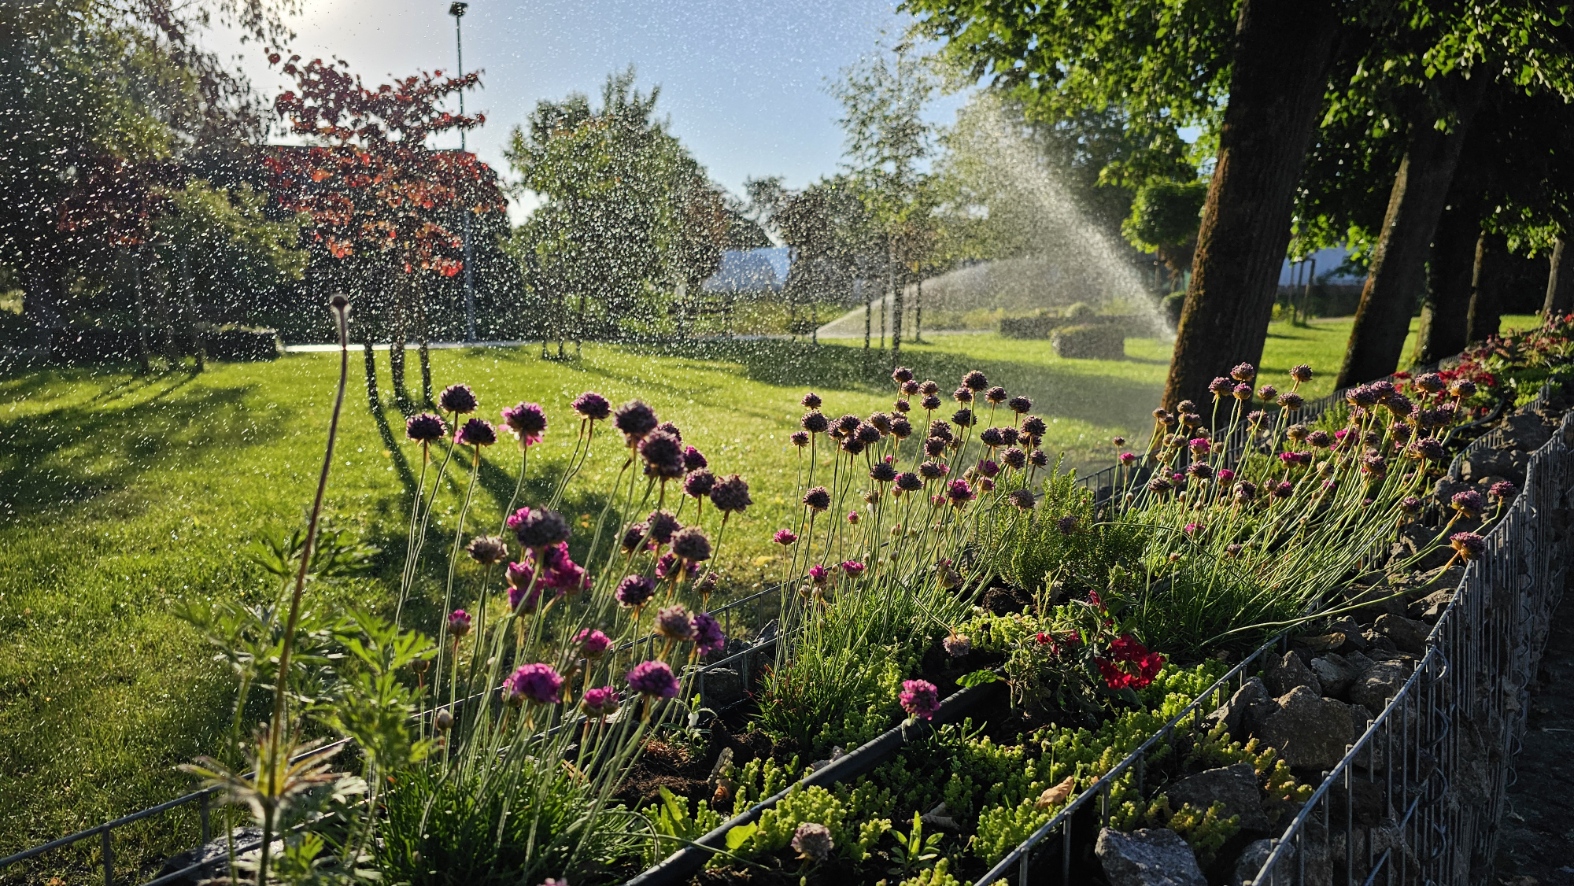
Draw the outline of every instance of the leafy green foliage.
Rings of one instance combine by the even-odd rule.
[[[1144,543],[1142,533],[1135,527],[1116,522],[1101,521],[1093,501],[1093,493],[1079,485],[1073,472],[1061,470],[1058,463],[1042,483],[1034,511],[1004,511],[995,526],[996,540],[992,546],[1000,574],[1018,586],[1036,593],[1058,583],[1063,591],[1074,593],[1107,588],[1111,569],[1138,561]]]

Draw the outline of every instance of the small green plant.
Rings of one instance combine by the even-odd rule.
[[[904,876],[923,866],[929,865],[940,857],[939,847],[945,838],[943,832],[924,837],[922,816],[915,811],[911,828],[905,835],[899,831],[890,831],[895,843],[891,851],[892,866],[891,873]]]

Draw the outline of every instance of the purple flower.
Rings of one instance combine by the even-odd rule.
[[[501,415],[506,426],[520,441],[522,446],[528,447],[541,441],[547,426],[547,417],[539,404],[522,402],[515,406],[503,409]]]
[[[605,420],[610,414],[612,408],[606,398],[594,391],[585,391],[571,403],[571,408],[586,421],[592,421]]]
[[[672,536],[671,552],[686,562],[691,564],[710,559],[712,552],[711,544],[703,531],[696,527],[691,526],[680,530]]]
[[[514,587],[521,588],[528,587],[534,576],[534,568],[527,562],[514,562],[507,565],[506,576],[509,584]]]
[[[528,614],[536,612],[540,606],[542,591],[539,586],[526,589],[529,585],[510,585],[507,594],[511,610],[523,614]]]
[[[1451,500],[1452,507],[1464,517],[1477,517],[1485,508],[1485,502],[1480,494],[1474,490],[1467,490],[1456,493]]]
[[[803,497],[802,502],[814,512],[822,512],[830,507],[830,496],[828,490],[824,487],[817,486],[809,490]]]
[[[923,396],[920,402],[920,406],[925,410],[931,412],[939,409],[942,403],[941,399],[936,395],[931,394]]]
[[[1237,385],[1232,389],[1232,393],[1235,399],[1245,402],[1251,400],[1253,396],[1253,390],[1250,384],[1243,383]]]
[[[1313,370],[1308,364],[1298,364],[1291,368],[1289,373],[1292,379],[1298,383],[1305,383],[1311,380],[1313,376]]]
[[[987,447],[994,448],[1004,445],[1004,438],[1000,428],[991,427],[987,428],[980,432],[979,437],[980,442]]]
[[[1008,394],[1005,388],[998,386],[992,386],[984,394],[984,399],[991,404],[998,405],[1007,401]]]
[[[478,447],[489,446],[496,442],[496,432],[492,424],[481,418],[471,418],[465,422],[456,435],[456,443],[460,445],[470,445]]]
[[[1047,423],[1039,416],[1027,416],[1021,424],[1021,433],[1027,436],[1034,445],[1047,433]]]
[[[813,391],[807,393],[801,398],[801,403],[806,409],[816,410],[820,408],[823,402],[821,397]]]
[[[1486,551],[1486,543],[1484,537],[1472,532],[1461,532],[1450,535],[1450,545],[1460,557],[1468,561],[1479,559]]]
[[[808,570],[808,576],[815,585],[824,585],[828,582],[830,574],[828,569],[823,564],[816,564]]]
[[[657,429],[639,439],[638,448],[639,454],[645,463],[644,472],[647,476],[663,479],[674,479],[683,475],[683,446],[679,438],[661,429]]]
[[[1001,455],[1001,461],[1007,467],[1016,470],[1024,468],[1027,462],[1027,455],[1022,449],[1012,446],[1004,450]]]
[[[942,642],[943,649],[950,656],[956,658],[965,657],[971,650],[971,642],[968,636],[951,633]]]
[[[1443,459],[1445,454],[1441,443],[1433,437],[1418,439],[1411,444],[1407,451],[1413,453],[1411,457],[1433,461],[1439,461]]]
[[[1208,390],[1214,395],[1216,399],[1230,393],[1233,386],[1229,378],[1220,376],[1213,379],[1208,386]],[[1161,418],[1163,416],[1155,416]]]
[[[650,600],[654,596],[655,590],[654,582],[648,577],[641,575],[629,575],[620,581],[614,593],[615,598],[619,604],[627,608],[633,608],[641,606]]]
[[[773,536],[773,541],[778,544],[785,546],[789,546],[793,544],[798,540],[798,536],[789,529],[784,528],[776,531]]]
[[[1035,505],[1035,495],[1030,489],[1022,488],[1013,491],[1007,497],[1011,504],[1022,510],[1031,510]]]
[[[516,706],[526,701],[544,705],[558,703],[564,680],[551,666],[541,663],[521,665],[503,682],[503,697],[506,703]]]
[[[830,426],[829,421],[824,414],[818,411],[811,410],[803,415],[800,421],[801,426],[804,431],[811,434],[826,432]]]
[[[1234,480],[1236,474],[1232,469],[1224,468],[1217,471],[1217,478],[1221,484],[1227,484]]]
[[[914,374],[911,369],[904,367],[897,367],[892,374],[892,379],[898,384],[905,384],[914,380]]]
[[[449,633],[456,638],[462,637],[468,634],[472,625],[472,617],[465,609],[456,609],[450,614],[448,621]]]
[[[974,498],[975,494],[971,487],[966,480],[958,478],[952,481],[946,488],[946,497],[954,507],[961,507]]]
[[[789,436],[790,442],[796,447],[802,448],[807,446],[810,441],[810,434],[806,431],[794,431]]]
[[[656,428],[659,422],[653,409],[641,401],[633,400],[617,408],[613,414],[613,425],[623,433],[628,443],[632,446]]]
[[[720,625],[715,618],[708,613],[698,613],[692,617],[693,639],[701,654],[708,655],[722,651],[726,645],[726,637]]]
[[[897,489],[906,492],[912,492],[922,488],[923,484],[923,480],[916,474],[912,472],[900,472],[895,479],[895,485]]]
[[[598,660],[603,657],[612,644],[610,638],[601,631],[592,629],[581,629],[574,638],[575,644],[579,646],[583,655],[589,660]]]
[[[1032,409],[1032,402],[1029,398],[1022,396],[1016,396],[1011,398],[1007,402],[1007,406],[1015,413],[1020,415],[1026,413]]]
[[[812,822],[803,822],[797,826],[791,841],[792,848],[797,851],[801,860],[816,862],[825,862],[834,846],[831,831],[825,825]]]
[[[1298,393],[1292,391],[1283,393],[1279,395],[1278,400],[1279,404],[1286,410],[1300,410],[1304,405],[1304,398]]]
[[[467,545],[466,550],[475,561],[485,565],[493,565],[506,559],[508,555],[506,544],[501,537],[493,536],[478,536]]]
[[[1256,370],[1251,364],[1242,362],[1233,367],[1230,372],[1231,378],[1240,383],[1251,383],[1255,378],[1256,374]]]
[[[1133,453],[1128,451],[1120,454],[1118,459],[1122,465],[1129,466],[1133,464],[1137,461],[1137,456]]]
[[[991,459],[983,459],[978,463],[977,468],[978,474],[986,478],[992,478],[998,475],[1000,471],[1000,467],[998,463]]]
[[[967,389],[974,391],[985,391],[989,386],[987,378],[981,371],[974,370],[966,373],[962,379],[962,385]]]
[[[912,433],[912,426],[910,421],[904,416],[899,415],[894,417],[891,422],[890,433],[899,440],[906,440]]]
[[[1508,499],[1516,493],[1517,489],[1516,485],[1510,481],[1504,480],[1492,484],[1489,489],[1489,496],[1500,501]]]
[[[856,579],[862,575],[867,569],[866,565],[860,561],[852,560],[846,560],[841,565],[841,569],[848,578],[852,579]]]
[[[1079,522],[1076,516],[1072,515],[1066,515],[1057,519],[1056,524],[1057,531],[1064,535],[1072,535],[1076,530]]]
[[[665,510],[658,510],[650,513],[647,519],[646,524],[651,541],[659,545],[665,545],[670,543],[675,533],[683,527],[673,513]]]
[[[1438,393],[1445,389],[1445,382],[1440,374],[1433,372],[1429,372],[1417,377],[1411,382],[1416,390],[1427,393]]]
[[[701,451],[693,446],[687,446],[684,450],[682,457],[683,467],[686,472],[694,472],[708,467],[708,461]]]
[[[736,473],[716,483],[709,495],[714,506],[725,514],[740,513],[747,509],[752,503],[747,482]]]
[[[446,426],[442,418],[432,413],[422,413],[409,418],[406,423],[406,430],[407,436],[411,441],[426,444],[433,442],[445,436],[447,432]]]
[[[689,471],[685,476],[683,482],[684,493],[696,499],[702,499],[708,496],[716,484],[716,478],[710,471],[702,468]]]
[[[469,386],[462,384],[455,384],[444,389],[439,396],[438,403],[440,408],[443,412],[465,414],[475,411],[478,405],[478,400]]]
[[[626,553],[631,553],[638,549],[646,540],[649,530],[649,524],[641,522],[630,524],[626,527],[620,540],[620,549]]]
[[[973,426],[975,420],[975,416],[971,409],[966,408],[962,408],[953,413],[951,421],[958,426],[965,428]]]
[[[520,544],[527,549],[542,549],[566,541],[569,536],[569,528],[566,520],[558,512],[543,508],[534,510],[523,509],[514,515],[521,518],[516,521],[511,517],[509,522]]]
[[[598,718],[609,716],[619,710],[620,704],[617,690],[611,687],[591,688],[585,692],[581,702],[581,708],[588,717]]]
[[[900,706],[911,716],[918,719],[931,720],[939,707],[938,688],[926,680],[904,680],[899,697]]]
[[[878,483],[888,483],[895,480],[897,472],[893,464],[889,461],[885,460],[881,460],[872,467],[869,472],[871,479]]]
[[[666,663],[659,661],[647,661],[636,665],[625,676],[630,687],[637,693],[650,698],[666,699],[675,697],[679,691],[679,682],[671,669]]]

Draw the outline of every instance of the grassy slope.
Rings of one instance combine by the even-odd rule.
[[[169,798],[191,785],[172,766],[212,750],[225,722],[232,683],[170,609],[177,600],[230,596],[259,602],[272,587],[242,553],[260,531],[297,522],[317,471],[336,363],[334,356],[314,353],[263,365],[220,364],[201,375],[169,374],[140,378],[122,370],[53,369],[0,378],[0,636],[0,855]],[[796,457],[785,439],[801,411],[796,400],[807,386],[822,392],[831,414],[890,408],[884,369],[864,369],[858,348],[836,345],[818,349],[764,342],[656,352],[590,345],[579,362],[541,362],[531,350],[434,351],[434,376],[439,386],[461,380],[475,386],[488,416],[520,399],[542,402],[553,421],[546,443],[532,453],[531,478],[550,475],[573,441],[566,403],[584,388],[597,389],[616,402],[640,396],[683,427],[687,440],[706,450],[717,473],[737,471],[749,478],[757,505],[727,535],[724,568],[738,586],[755,583],[770,566],[769,534],[791,511]],[[1078,464],[1101,464],[1113,457],[1110,435],[1144,436],[1169,357],[1167,344],[1131,339],[1124,361],[1064,361],[1043,342],[1005,340],[991,335],[937,335],[903,359],[948,386],[975,364],[1014,393],[1028,393],[1051,424],[1050,445]],[[419,455],[402,441],[402,416],[394,409],[373,417],[365,408],[357,354],[345,426],[331,480],[330,513],[388,551],[383,567],[401,555],[403,514]],[[1269,339],[1262,380],[1282,381],[1291,364],[1306,361],[1323,371],[1310,393],[1324,393],[1348,332],[1349,321],[1321,321],[1304,330],[1276,324]],[[483,462],[478,512],[489,529],[512,489],[516,450],[501,444]],[[159,851],[177,826],[185,840],[195,833],[194,816],[130,829],[116,844],[124,865]],[[366,580],[319,592],[370,605],[387,604],[386,581]],[[620,460],[609,434],[580,489],[597,490]],[[56,857],[35,871],[92,863],[96,850]],[[572,517],[592,509],[581,499]]]

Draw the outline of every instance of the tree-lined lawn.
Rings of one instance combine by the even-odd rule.
[[[133,374],[129,369],[50,369],[0,376],[0,690],[0,856],[172,797],[192,786],[173,766],[214,749],[226,725],[232,681],[173,610],[181,601],[226,598],[260,603],[274,586],[244,552],[264,532],[293,528],[302,517],[320,460],[337,359],[333,354],[302,354],[266,364],[216,364],[204,373]],[[788,522],[799,455],[788,443],[804,389],[818,390],[830,415],[890,409],[889,366],[868,366],[859,347],[767,341],[653,349],[588,344],[580,361],[542,361],[534,348],[437,351],[431,357],[438,386],[462,381],[475,387],[487,418],[521,399],[543,403],[551,421],[545,442],[531,452],[526,502],[560,469],[578,431],[567,402],[589,388],[614,401],[644,398],[708,455],[717,474],[740,472],[750,481],[756,505],[728,529],[719,567],[735,590],[750,588],[773,572],[772,530]],[[903,361],[950,390],[965,369],[979,368],[1014,393],[1027,394],[1050,424],[1049,448],[1079,467],[1108,463],[1115,433],[1144,441],[1167,367],[1170,346],[1155,340],[1127,340],[1127,360],[1071,361],[1055,358],[1047,342],[939,334],[904,353]],[[332,523],[383,549],[377,576],[321,588],[368,606],[388,606],[420,451],[403,441],[403,415],[397,410],[367,411],[358,351],[327,507]],[[1260,379],[1280,383],[1293,363],[1309,362],[1321,372],[1310,393],[1325,393],[1349,332],[1348,319],[1299,328],[1274,324]],[[506,436],[483,460],[474,528],[495,531],[518,469],[518,449]],[[168,848],[174,827],[185,841],[195,836],[194,814],[130,828],[115,844],[120,865],[146,864]],[[623,461],[615,433],[603,433],[588,472],[608,479]],[[93,846],[48,860],[27,876],[93,864]],[[426,564],[428,597],[435,588],[445,550],[435,543]],[[437,518],[452,521],[459,488],[451,481]],[[589,503],[568,501],[569,517],[588,522]]]

